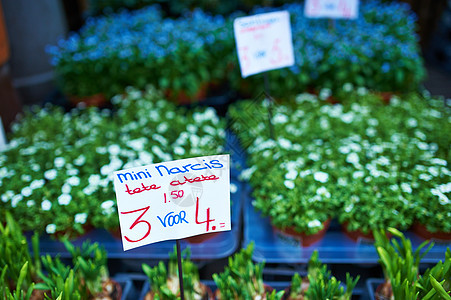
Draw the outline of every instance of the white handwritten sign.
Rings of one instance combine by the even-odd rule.
[[[238,18],[234,20],[234,30],[242,78],[262,72],[266,71],[290,66],[294,64],[294,59],[291,30],[289,16],[287,11],[276,12]]]
[[[230,172],[229,155],[217,155],[178,160],[128,169],[114,172],[114,182],[124,251],[145,245],[165,240],[178,239],[206,233],[231,230],[230,211]]]
[[[359,0],[306,0],[304,11],[305,16],[311,18],[339,18],[354,19],[358,17],[358,8]]]

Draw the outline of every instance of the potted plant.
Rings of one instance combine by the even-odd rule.
[[[264,263],[255,264],[252,262],[253,244],[249,244],[247,247],[242,249],[232,257],[229,258],[228,263],[223,272],[213,274],[213,278],[217,286],[216,299],[281,299],[284,292],[282,291],[277,292],[270,287],[265,285],[263,281],[263,273]]]
[[[425,276],[421,276],[419,269],[419,265],[422,258],[430,249],[434,245],[425,240],[414,252],[411,242],[399,231],[393,228],[387,230],[395,237],[390,240],[383,230],[378,231],[374,231],[375,241],[375,245],[384,272],[385,282],[376,289],[376,299],[415,299],[420,296],[423,299],[428,299],[436,294],[448,299],[451,297],[446,291],[450,284],[449,277],[451,269],[451,258],[449,249],[447,249],[445,263],[440,262],[435,266],[425,272]],[[425,251],[421,250],[429,244],[429,246]],[[400,243],[395,239],[396,238],[400,239]]]
[[[315,250],[312,254],[308,264],[308,272],[307,276],[303,278],[296,272],[292,278],[290,286],[286,292],[284,299],[290,300],[305,299],[317,300],[324,299],[351,299],[352,295],[352,292],[358,281],[360,276],[357,276],[355,280],[351,277],[349,273],[346,273],[346,289],[345,291],[340,281],[331,275],[331,272],[327,270],[327,265],[323,265],[318,258],[318,252]]]
[[[174,252],[170,253],[168,268],[161,260],[156,266],[152,267],[146,264],[142,264],[142,268],[150,283],[150,291],[147,292],[145,299],[178,299],[180,296],[180,290],[178,270],[177,255],[175,247],[174,248]],[[186,257],[182,259],[183,281],[184,293],[185,299],[189,300],[198,299],[214,299],[211,290],[204,284],[200,282],[197,266],[189,259],[190,253],[189,248],[186,248],[181,255]]]
[[[33,255],[31,254],[27,240],[17,222],[16,223],[9,212],[5,212],[5,223],[0,222],[0,288],[0,296],[10,299],[32,299],[32,297],[39,297],[40,293],[35,288],[35,283],[39,281],[38,275],[41,268],[39,257],[39,238],[37,234],[34,234],[31,239],[32,243]]]

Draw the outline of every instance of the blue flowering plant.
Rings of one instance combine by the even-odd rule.
[[[173,100],[188,101],[196,101],[205,96],[209,83],[216,80],[222,80],[226,73],[225,67],[233,45],[226,27],[226,22],[223,17],[209,15],[197,10],[186,14],[177,19],[164,19],[158,6],[151,6],[131,12],[125,11],[94,18],[89,18],[79,32],[70,34],[68,38],[60,40],[57,45],[47,47],[63,92],[68,95],[88,96],[100,93],[105,94],[108,98],[116,94],[123,93],[127,86],[133,86],[143,90],[147,84],[151,84],[166,92],[166,96]]]
[[[361,2],[359,6],[359,17],[354,20],[334,20],[332,27],[329,19],[311,19],[304,17],[304,4],[288,4],[282,7],[290,12],[295,64],[291,67],[268,72],[271,93],[276,97],[293,96],[308,89],[318,90],[324,87],[337,91],[346,83],[350,83],[356,86],[364,86],[372,90],[392,92],[403,92],[417,90],[425,75],[425,70],[418,42],[415,23],[416,17],[408,4],[395,1],[386,1],[373,0]],[[263,90],[263,79],[261,74],[241,80],[239,76],[234,77],[233,86],[237,88],[244,85],[241,81],[247,82],[248,87],[247,91],[252,95],[254,89]],[[259,8],[252,13],[261,13],[270,11],[275,9]]]

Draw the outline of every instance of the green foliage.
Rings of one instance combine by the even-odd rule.
[[[446,291],[450,291],[451,271],[451,251],[447,249],[444,262],[439,261],[434,267],[427,269],[422,276],[419,271],[419,265],[421,260],[434,245],[428,241],[424,242],[414,251],[410,240],[406,238],[402,232],[390,227],[387,231],[395,237],[389,239],[386,232],[382,230],[374,231],[375,241],[375,246],[379,256],[386,280],[390,283],[392,293],[395,300],[408,299],[450,299]],[[429,244],[428,248],[422,249],[428,245]]]
[[[156,266],[152,267],[146,264],[142,264],[142,268],[150,283],[151,291],[154,295],[154,299],[167,300],[175,300],[180,298],[180,291],[177,256],[176,248],[174,246],[174,251],[169,256],[168,268],[161,260]],[[197,266],[190,260],[190,251],[188,247],[181,252],[182,258],[183,282],[185,300],[190,300],[199,299],[205,296],[206,289],[204,291],[201,285]]]
[[[232,127],[246,151],[248,169],[242,171],[242,180],[248,180],[253,188],[254,207],[270,218],[272,224],[279,228],[293,227],[298,233],[313,234],[323,229],[323,224],[327,219],[337,217],[340,223],[346,223],[348,230],[370,233],[375,229],[384,229],[391,226],[406,231],[416,219],[432,231],[451,232],[451,179],[449,149],[442,141],[449,141],[451,128],[449,112],[442,100],[414,93],[390,97],[390,106],[383,102],[380,95],[361,88],[353,89],[352,85],[345,85],[340,93],[332,95],[331,89],[322,89],[318,95],[304,93],[297,96],[294,102],[276,102],[272,109],[272,121],[275,138],[270,137],[269,116],[270,103],[263,98],[235,103],[229,110]]]
[[[246,247],[242,249],[237,253],[228,259],[228,263],[223,272],[213,274],[213,278],[220,293],[220,299],[254,299],[257,297],[264,297],[265,294],[268,295],[264,287],[262,274],[264,266],[264,263],[254,264],[252,261],[252,255],[254,247],[253,242]],[[273,299],[279,299],[282,295],[282,293],[273,291],[270,295]]]
[[[341,282],[331,275],[331,272],[327,269],[327,265],[323,265],[318,258],[318,252],[314,251],[309,261],[307,278],[302,279],[297,272],[295,273],[291,281],[291,290],[290,295],[291,299],[319,300],[326,299],[350,300],[352,296],[352,292],[358,281],[360,276],[357,276],[354,280],[349,273],[346,273],[346,290],[341,284]]]

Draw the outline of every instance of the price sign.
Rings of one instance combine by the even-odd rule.
[[[304,11],[305,16],[311,18],[339,18],[354,19],[358,17],[358,0],[306,0]]]
[[[294,59],[291,30],[288,11],[280,11],[276,12],[238,18],[234,20],[234,30],[241,73],[243,78],[266,71],[290,66],[294,64]]]
[[[231,230],[230,211],[230,172],[229,155],[217,155],[178,160],[128,169],[114,172],[114,182],[124,251],[145,245],[165,240],[178,239],[206,233]]]

